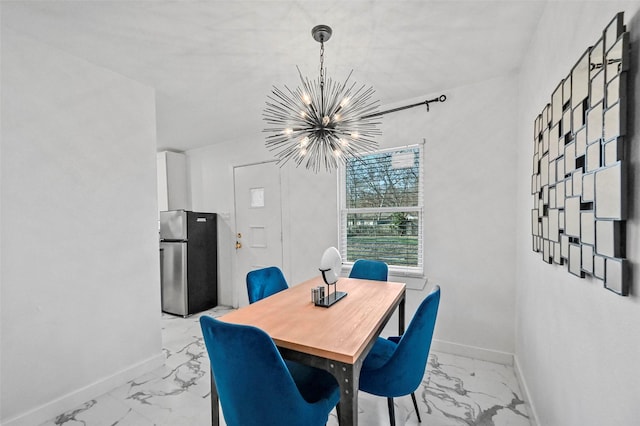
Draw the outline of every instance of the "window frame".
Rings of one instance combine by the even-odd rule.
[[[338,179],[338,232],[339,250],[343,259],[347,259],[347,214],[352,213],[371,213],[416,212],[418,216],[418,266],[389,265],[389,275],[407,277],[415,277],[424,278],[425,274],[424,267],[424,143],[392,147],[361,153],[361,158],[370,155],[389,153],[411,149],[418,149],[419,169],[418,194],[418,206],[367,208],[347,208],[346,195],[346,173],[347,167],[346,163],[339,168]],[[343,269],[350,270],[353,265],[355,259],[343,261]]]

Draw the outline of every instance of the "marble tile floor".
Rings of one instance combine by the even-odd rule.
[[[231,309],[223,307],[216,308],[185,319],[163,313],[163,350],[167,358],[164,366],[60,415],[40,426],[203,426],[211,424],[209,409],[209,362],[202,338],[198,320],[201,315],[221,316]],[[474,359],[432,351],[421,387],[416,391],[423,426],[530,426],[526,407],[512,367]],[[366,426],[389,425],[386,399],[359,392],[359,424]],[[419,426],[410,397],[395,398],[396,425]],[[339,426],[334,409],[329,419],[328,426]]]

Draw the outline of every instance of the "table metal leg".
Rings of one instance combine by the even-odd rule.
[[[358,362],[354,364],[335,362],[331,361],[329,364],[329,370],[337,380],[340,387],[340,399],[339,422],[340,426],[356,426],[358,423],[358,394],[360,370],[362,363]]]
[[[399,336],[403,336],[405,329],[405,300],[406,298],[403,294],[403,297],[399,305],[398,311],[399,315],[398,321],[399,323]]]
[[[211,370],[210,377],[210,388],[211,410],[211,422],[212,426],[219,426],[219,399],[216,386],[214,376]]]

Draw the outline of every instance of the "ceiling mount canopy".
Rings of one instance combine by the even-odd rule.
[[[379,117],[376,113],[379,106],[379,100],[373,100],[374,88],[362,86],[356,87],[356,82],[350,83],[351,71],[343,83],[338,83],[330,78],[326,78],[324,64],[324,43],[332,37],[332,29],[325,25],[317,25],[312,30],[312,36],[320,45],[320,76],[312,81],[303,76],[298,67],[301,85],[293,91],[287,87],[283,90],[274,87],[267,100],[263,116],[268,126],[264,131],[271,134],[266,138],[266,147],[275,153],[280,166],[291,160],[299,167],[303,162],[306,168],[318,172],[322,167],[329,172],[350,157],[358,156],[359,153],[374,150],[378,145],[374,137],[381,135]]]
[[[321,43],[325,42],[329,40],[332,34],[332,30],[329,26],[325,25],[318,25],[313,28],[311,32],[313,37],[316,41]]]

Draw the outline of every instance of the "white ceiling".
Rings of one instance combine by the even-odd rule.
[[[158,149],[186,150],[228,140],[251,141],[264,139],[262,111],[272,86],[295,88],[298,84],[297,64],[305,76],[316,79],[319,66],[319,45],[310,35],[311,28],[319,23],[333,27],[333,36],[325,45],[325,65],[329,76],[342,81],[353,68],[353,81],[374,87],[382,106],[487,79],[514,71],[521,63],[546,1],[423,0],[417,1],[385,0],[354,1],[340,0],[266,0],[256,1],[222,0],[198,1],[186,0],[84,1],[2,1],[2,26],[29,35],[53,46],[156,88]]]

